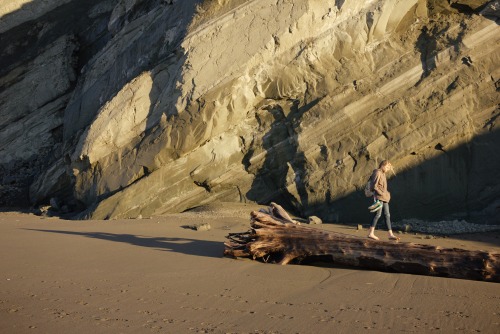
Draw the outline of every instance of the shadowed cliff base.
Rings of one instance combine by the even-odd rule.
[[[405,162],[414,166],[408,168],[396,166],[396,176],[388,174],[388,186],[392,197],[390,202],[391,220],[398,221],[404,219],[417,218],[430,221],[449,220],[463,220],[479,224],[500,224],[500,202],[497,195],[500,190],[497,174],[500,169],[500,159],[497,148],[500,143],[500,130],[496,130],[474,137],[468,142],[451,149],[438,145],[434,148],[437,152],[433,158],[427,158],[416,153],[412,153]],[[312,203],[305,214],[310,215],[317,215],[325,220],[345,224],[369,224],[372,216],[367,209],[372,200],[364,196],[363,188],[337,200],[319,204]],[[373,163],[373,168],[377,168],[377,164]],[[383,220],[379,226],[384,227]]]

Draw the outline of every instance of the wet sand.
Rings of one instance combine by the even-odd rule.
[[[102,221],[70,221],[12,212],[0,212],[0,333],[360,333],[436,332],[449,333],[500,333],[500,285],[496,283],[390,273],[326,266],[272,265],[244,259],[223,258],[225,236],[230,232],[245,232],[249,226],[249,213],[260,206],[223,204],[185,213],[145,219]],[[402,234],[402,241],[472,249],[500,251],[500,236],[497,232],[445,238],[427,239],[423,236]],[[367,234],[351,227],[323,224],[319,228],[360,235]],[[184,226],[209,222],[212,228],[208,231],[195,231]],[[384,230],[377,233],[385,239]]]

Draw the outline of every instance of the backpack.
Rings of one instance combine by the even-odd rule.
[[[371,176],[366,183],[366,184],[364,188],[364,192],[366,197],[372,197],[374,194],[372,186]]]

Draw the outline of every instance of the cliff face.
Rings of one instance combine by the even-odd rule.
[[[500,222],[500,166],[498,116],[500,78],[498,1],[381,0],[309,1],[199,1],[191,0],[55,1],[19,1],[16,8],[1,4],[0,49],[0,182],[1,205],[39,205],[50,201],[67,210],[84,210],[78,218],[98,218],[136,217],[184,210],[213,201],[275,201],[303,215],[317,215],[328,221],[350,223],[366,221],[368,201],[360,190],[373,169],[384,159],[390,159],[399,174],[389,180],[393,217],[432,219],[461,218],[486,222]]]

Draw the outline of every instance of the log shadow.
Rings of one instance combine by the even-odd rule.
[[[223,243],[219,242],[203,240],[184,238],[155,237],[139,235],[98,232],[80,232],[57,230],[29,229],[24,230],[48,233],[52,233],[83,237],[104,240],[114,242],[129,244],[134,246],[150,248],[160,251],[174,252],[189,255],[219,258],[223,257]]]

